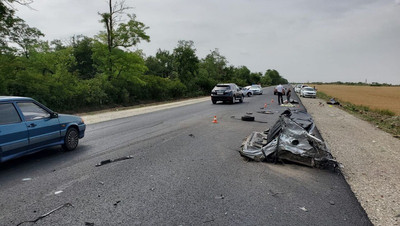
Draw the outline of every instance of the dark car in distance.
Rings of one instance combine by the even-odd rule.
[[[232,83],[228,83],[224,84],[218,84],[212,89],[211,94],[211,100],[214,105],[218,102],[216,101],[228,102],[232,104],[234,104],[238,99],[241,104],[243,102],[244,96],[241,90],[236,84]]]
[[[86,125],[80,117],[76,116],[56,113],[40,103],[31,98],[25,97],[0,96],[0,162],[2,162],[15,158],[34,153],[52,146],[61,145],[64,150],[71,151],[75,149],[78,145],[79,139],[83,138],[85,134]]]

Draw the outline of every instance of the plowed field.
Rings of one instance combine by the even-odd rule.
[[[372,109],[389,110],[393,112],[397,115],[400,115],[400,87],[383,87],[361,86],[335,85],[315,85],[316,89],[328,95],[339,99],[342,101],[349,102],[356,105],[361,105],[370,107]]]

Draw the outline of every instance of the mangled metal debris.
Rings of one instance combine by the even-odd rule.
[[[280,115],[279,119],[274,126],[270,128],[268,134],[257,132],[252,132],[243,143],[240,152],[241,155],[256,161],[275,161],[285,160],[313,167],[319,167],[336,166],[336,162],[333,158],[330,152],[321,138],[319,138],[319,134],[315,127],[314,123],[311,116],[307,112],[298,110],[290,110],[288,109]]]

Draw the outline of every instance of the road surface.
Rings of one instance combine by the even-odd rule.
[[[32,225],[35,220],[37,225],[216,225],[370,225],[368,218],[340,173],[301,166],[293,164],[276,164],[247,161],[238,154],[243,139],[253,131],[264,131],[274,124],[280,114],[285,108],[278,106],[270,88],[264,89],[264,95],[245,98],[244,103],[213,105],[210,101],[109,121],[88,125],[85,138],[81,140],[78,149],[72,152],[63,152],[59,147],[46,150],[40,153],[3,163],[0,168],[0,225]],[[130,156],[134,158],[114,162],[96,167],[101,161]],[[247,112],[252,112],[256,119],[254,123],[239,120]],[[270,115],[255,113],[266,104],[274,114]],[[213,117],[217,116],[218,123],[212,123]]]

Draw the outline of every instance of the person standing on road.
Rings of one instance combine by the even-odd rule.
[[[290,103],[291,91],[290,87],[288,87],[287,90],[286,94],[287,96],[287,102]]]
[[[279,105],[283,104],[283,96],[284,90],[282,85],[280,83],[276,88],[278,96],[278,103]]]

